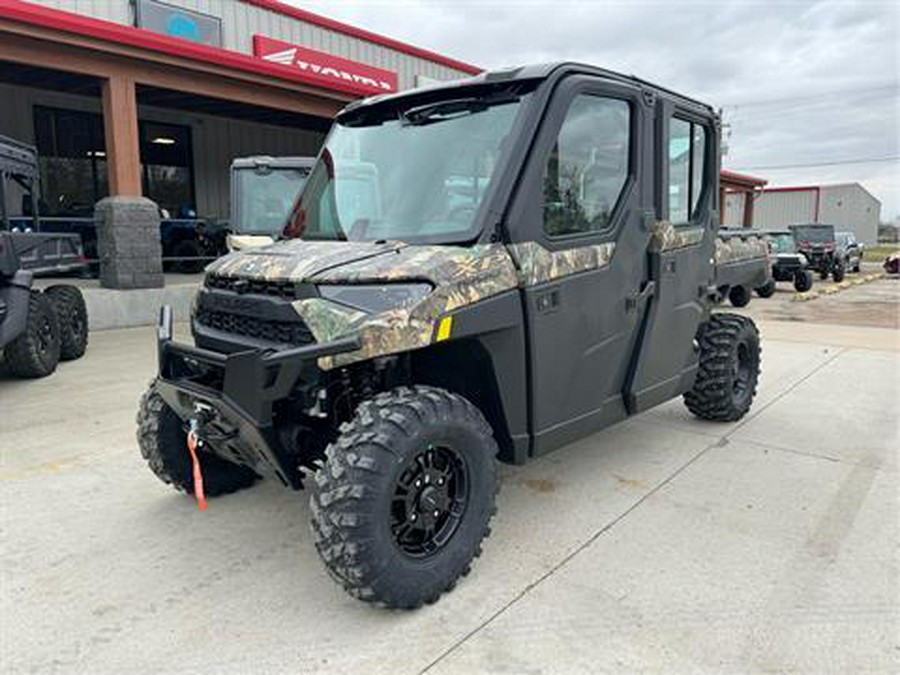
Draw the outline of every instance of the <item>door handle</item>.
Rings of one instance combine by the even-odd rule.
[[[637,307],[654,294],[655,290],[655,282],[651,280],[646,282],[640,291],[626,298],[626,312],[636,311]]]
[[[558,288],[535,295],[535,305],[538,313],[550,313],[558,309],[560,304],[560,297]]]

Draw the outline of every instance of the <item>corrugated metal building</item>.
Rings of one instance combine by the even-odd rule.
[[[754,226],[765,229],[782,228],[792,224],[807,223],[833,224],[837,230],[853,232],[858,240],[873,246],[877,241],[877,233],[882,203],[858,183],[843,184],[795,187],[770,188],[762,190],[756,197],[755,204]]]
[[[0,133],[37,146],[41,155],[44,215],[87,215],[95,202],[106,195],[148,196],[172,213],[194,212],[201,217],[219,218],[227,216],[229,163],[234,157],[254,154],[307,155],[316,154],[333,115],[353,98],[404,89],[437,80],[457,79],[481,71],[477,67],[271,0],[1,0],[0,15]]]

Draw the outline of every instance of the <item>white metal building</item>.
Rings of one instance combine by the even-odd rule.
[[[853,232],[858,240],[873,246],[877,241],[877,233],[882,203],[858,183],[843,184],[794,187],[767,188],[756,195],[754,207],[754,226],[763,229],[781,228],[792,224],[809,223],[833,224],[837,230]]]

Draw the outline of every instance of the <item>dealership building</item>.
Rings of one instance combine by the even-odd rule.
[[[39,148],[42,181],[41,210],[45,216],[91,215],[99,199],[117,196],[97,218],[107,232],[121,232],[126,216],[141,222],[142,195],[173,215],[189,214],[212,219],[228,217],[229,164],[234,157],[253,155],[315,155],[336,112],[353,99],[469,76],[480,68],[272,0],[0,0],[0,133]],[[103,279],[104,285],[122,287],[157,285],[161,280],[157,264],[145,269],[136,255],[130,266],[127,259]],[[6,199],[12,212],[18,207],[16,198]]]

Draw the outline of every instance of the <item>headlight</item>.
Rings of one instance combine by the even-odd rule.
[[[808,261],[806,257],[806,256],[801,253],[798,253],[799,259],[800,257],[800,262],[804,267],[808,265]]]
[[[432,290],[431,284],[423,283],[411,284],[353,285],[320,285],[318,289],[321,296],[326,299],[369,313],[378,313],[394,309],[409,307],[419,302],[429,295]]]

